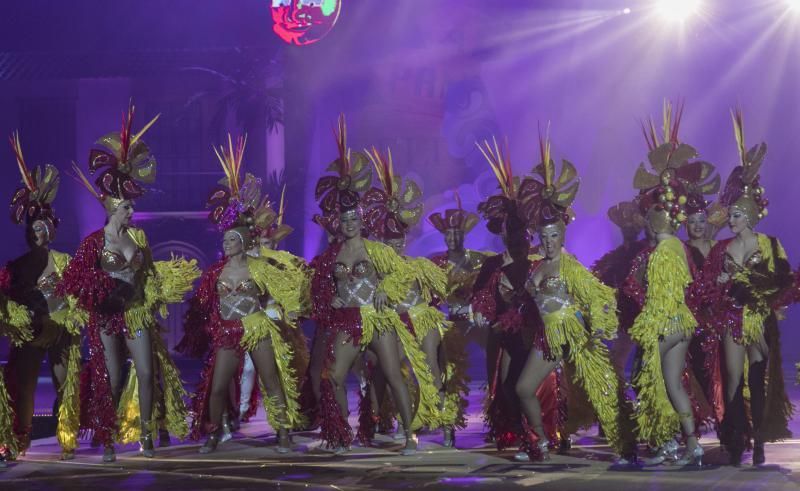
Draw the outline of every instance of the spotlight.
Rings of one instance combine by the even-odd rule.
[[[785,4],[786,3],[788,8],[792,10],[799,11],[800,11],[800,0],[785,0]]]
[[[658,13],[668,20],[676,22],[683,22],[690,16],[696,14],[700,10],[701,0],[658,0],[656,6]]]
[[[631,13],[631,9],[629,8],[624,8],[622,11],[623,14],[627,14],[626,15]]]

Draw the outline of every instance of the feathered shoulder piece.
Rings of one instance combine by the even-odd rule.
[[[10,204],[11,212],[11,218],[14,223],[19,224],[24,220],[29,223],[39,220],[49,220],[55,227],[58,223],[52,205],[57,194],[60,181],[60,177],[57,169],[49,164],[38,166],[31,173],[25,161],[18,132],[14,132],[9,139],[22,180],[23,186],[17,189],[13,196]]]
[[[377,237],[382,240],[404,237],[410,227],[418,223],[422,215],[423,206],[421,202],[422,192],[418,184],[410,179],[403,179],[394,172],[391,150],[384,154],[374,147],[365,152],[372,163],[376,172],[380,186],[369,189],[362,198],[362,205],[365,210],[364,219],[369,230]]]

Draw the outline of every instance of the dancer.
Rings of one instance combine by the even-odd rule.
[[[465,417],[468,404],[470,378],[467,374],[468,357],[466,347],[468,338],[474,340],[482,350],[487,350],[487,339],[491,330],[475,325],[471,304],[472,291],[479,272],[488,254],[464,248],[465,235],[471,231],[480,220],[478,215],[464,210],[458,193],[455,193],[457,208],[446,209],[443,213],[433,213],[427,219],[444,237],[447,250],[431,257],[432,262],[447,272],[447,294],[441,305],[446,308],[448,319],[454,326],[445,332],[442,342],[448,367],[445,390],[449,398],[458,398],[459,402],[452,436],[453,445],[455,441],[455,428],[464,428],[466,421]],[[487,380],[491,380],[492,368],[497,362],[487,355]]]
[[[367,154],[374,166],[381,187],[372,187],[364,196],[363,205],[365,209],[364,220],[370,233],[389,246],[408,262],[407,272],[411,274],[403,280],[406,284],[396,290],[403,292],[401,297],[388,299],[416,339],[425,355],[427,365],[433,377],[433,384],[438,392],[445,447],[453,447],[455,440],[454,433],[462,400],[458,393],[448,395],[446,391],[448,369],[445,354],[442,350],[442,339],[451,326],[444,314],[434,304],[447,296],[447,276],[445,271],[426,258],[405,256],[406,239],[408,232],[421,218],[423,210],[421,189],[414,181],[395,174],[390,149],[384,155],[374,147]],[[381,384],[375,384],[375,388],[382,389]],[[462,419],[461,428],[465,426]],[[451,373],[455,370],[450,366]]]
[[[702,278],[702,270],[707,257],[716,242],[713,238],[727,217],[727,213],[719,203],[712,204],[705,196],[718,193],[720,186],[720,177],[712,164],[704,162],[694,164],[697,171],[695,180],[687,181],[686,224],[688,239],[685,243],[698,278]],[[708,318],[709,309],[696,309],[695,316],[700,325],[690,343],[689,356],[692,377],[699,383],[698,389],[704,396],[715,427],[719,428],[723,417],[725,404],[720,358],[720,337],[712,326],[713,320]]]
[[[31,315],[26,307],[8,299],[3,292],[9,289],[11,279],[10,275],[6,269],[0,269],[0,336],[7,337],[13,346],[18,347],[32,340],[33,334],[31,327]],[[6,388],[5,377],[0,373],[0,468],[7,467],[7,461],[15,459],[19,452],[19,444],[14,430],[15,414]]]
[[[657,140],[655,131],[651,132],[648,159],[655,173],[648,172],[641,163],[634,178],[634,187],[640,191],[637,200],[649,234],[657,243],[656,247],[644,249],[636,258],[625,284],[625,292],[639,304],[640,311],[628,333],[642,351],[641,364],[633,379],[639,403],[635,415],[639,437],[659,451],[648,463],[658,464],[672,458],[682,465],[702,463],[703,449],[698,443],[691,399],[684,385],[683,379],[689,343],[698,324],[688,304],[691,299],[687,292],[694,281],[692,264],[685,246],[674,235],[686,218],[685,210],[686,196],[681,177],[691,173],[695,167],[687,162],[698,155],[693,147],[676,141],[681,112],[677,112],[673,122],[671,105],[665,104],[664,144]],[[686,453],[677,458],[677,444],[673,438],[681,428],[687,440]]]
[[[490,221],[505,220],[508,231],[509,208],[515,208],[523,236],[526,223],[535,227],[540,238],[542,254],[516,258],[490,282],[491,290],[481,293],[478,300],[484,318],[497,308],[498,300],[513,305],[521,301],[521,308],[508,310],[496,320],[508,334],[529,330],[530,350],[504,345],[511,357],[510,365],[516,365],[517,369],[511,400],[517,400],[523,415],[523,451],[514,456],[517,460],[548,459],[549,443],[545,435],[540,401],[532,389],[538,387],[556,368],[562,360],[575,365],[575,380],[586,393],[605,429],[611,446],[618,452],[622,451],[618,428],[618,406],[617,395],[620,382],[616,377],[605,346],[600,340],[612,338],[617,328],[613,290],[603,285],[572,256],[562,250],[565,227],[572,219],[571,205],[578,190],[577,172],[571,163],[563,160],[561,173],[555,179],[555,165],[550,156],[550,142],[545,139],[540,141],[543,162],[534,169],[535,177],[528,177],[519,182],[515,202],[513,191],[515,185],[506,149],[485,142],[480,148],[496,173],[506,194],[493,197],[479,207]],[[506,369],[504,388],[510,392],[508,373]],[[524,249],[520,240],[520,252]]]
[[[645,221],[638,208],[637,203],[630,201],[623,201],[608,209],[607,214],[611,222],[615,224],[621,231],[623,239],[622,244],[605,254],[593,264],[591,270],[604,284],[616,289],[617,310],[619,321],[618,335],[610,347],[611,358],[619,374],[624,377],[628,362],[634,346],[628,332],[639,312],[638,305],[624,293],[622,288],[630,270],[634,258],[643,250],[654,245],[648,237],[639,240],[639,236],[645,225]]]
[[[369,161],[364,153],[350,151],[347,147],[344,116],[340,116],[336,133],[339,156],[329,168],[336,171],[335,175],[324,176],[318,181],[315,193],[324,214],[338,217],[341,240],[331,243],[318,259],[311,285],[313,319],[318,323],[318,329],[328,330],[329,354],[327,373],[321,384],[322,440],[337,452],[345,451],[353,440],[352,431],[347,419],[349,413],[345,385],[347,373],[363,349],[372,350],[389,385],[405,431],[406,443],[400,454],[409,455],[416,453],[417,440],[412,429],[424,425],[436,427],[439,416],[437,406],[438,395],[423,352],[396,312],[389,307],[389,300],[401,298],[407,292],[405,279],[413,275],[406,262],[389,247],[363,238],[361,194],[369,188],[371,181]],[[398,338],[418,380],[421,396],[416,416],[413,421],[411,397],[402,377],[397,347]]]
[[[783,248],[777,238],[755,232],[754,228],[767,213],[767,202],[759,174],[766,152],[766,143],[759,143],[748,150],[745,145],[742,113],[737,110],[732,112],[740,163],[730,174],[720,197],[720,203],[728,209],[728,224],[735,237],[718,241],[709,252],[703,270],[703,287],[716,329],[716,334],[722,337],[724,356],[725,388],[725,410],[721,428],[721,440],[729,454],[731,465],[740,466],[743,451],[750,441],[749,428],[752,424],[753,450],[753,465],[765,463],[764,443],[790,437],[788,423],[794,408],[786,396],[783,378],[779,331],[775,310],[781,307],[776,300],[785,297],[782,292],[792,287],[793,277]],[[745,363],[747,363],[747,383],[750,393],[750,426],[747,420],[743,395]]]
[[[185,393],[176,368],[158,331],[159,325],[154,314],[166,315],[166,305],[181,302],[199,274],[195,262],[178,258],[154,262],[144,231],[132,226],[135,199],[145,194],[142,185],[154,182],[157,163],[141,137],[159,117],[154,118],[137,133],[131,133],[135,107],[130,105],[120,132],[107,134],[97,142],[106,149],[92,149],[89,158],[89,172],[100,172],[95,183],[100,190],[99,194],[77,166],[72,165],[78,178],[103,206],[107,217],[105,226],[86,237],[81,243],[75,256],[66,268],[56,289],[56,296],[74,295],[80,308],[88,312],[87,336],[89,345],[89,360],[82,373],[80,423],[81,429],[93,432],[93,441],[105,446],[103,462],[116,461],[114,445],[115,435],[121,443],[139,440],[142,454],[151,459],[155,454],[153,442],[154,422],[165,418],[165,429],[182,439],[188,432],[183,398]],[[123,346],[129,351],[133,361],[127,383],[123,384],[122,371],[124,361]],[[155,393],[158,371],[163,379],[163,397]],[[165,404],[156,404],[163,398]]]
[[[224,235],[222,244],[225,257],[205,271],[185,318],[185,336],[179,348],[187,354],[198,355],[208,353],[200,383],[193,399],[192,438],[209,435],[199,452],[205,454],[215,451],[222,436],[223,413],[236,409],[229,397],[229,390],[246,352],[250,355],[264,390],[264,404],[270,425],[278,434],[277,453],[288,453],[291,449],[288,430],[303,425],[297,398],[298,382],[291,361],[294,354],[282,334],[283,321],[301,310],[301,296],[305,286],[304,274],[284,268],[262,256],[252,257],[246,253],[253,248],[260,227],[265,228],[272,224],[264,222],[264,217],[274,217],[274,211],[265,209],[270,203],[260,200],[260,181],[248,173],[241,183],[240,173],[246,141],[243,137],[237,138],[235,146],[229,135],[228,146],[215,151],[226,176],[207,202],[212,208],[210,219]]]
[[[27,166],[23,155],[19,136],[16,132],[10,139],[24,186],[17,189],[11,202],[12,221],[18,224],[25,222],[28,252],[8,263],[3,271],[9,280],[3,287],[3,294],[29,309],[33,316],[32,326],[34,337],[31,341],[11,348],[5,372],[13,409],[16,415],[15,432],[19,442],[19,451],[23,456],[30,445],[34,407],[34,397],[42,361],[47,356],[57,398],[57,438],[62,448],[62,459],[74,458],[79,426],[79,375],[81,364],[80,331],[88,319],[86,313],[77,307],[75,298],[56,296],[55,290],[62,273],[71,259],[69,255],[50,249],[49,245],[55,238],[58,221],[52,206],[57,194],[60,180],[58,170],[50,165],[36,167],[32,173]]]

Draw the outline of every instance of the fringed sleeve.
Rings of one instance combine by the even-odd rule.
[[[321,325],[328,325],[333,315],[333,309],[331,304],[336,295],[336,285],[333,276],[333,267],[339,252],[342,246],[342,242],[336,242],[329,245],[327,249],[319,256],[315,258],[311,265],[313,272],[309,286],[311,302],[311,318]]]
[[[89,322],[89,316],[88,312],[78,306],[78,299],[72,295],[68,295],[64,300],[65,304],[64,308],[50,314],[50,319],[57,324],[62,327],[71,335],[79,335],[82,328]],[[65,270],[72,259],[68,254],[55,251],[51,251],[54,262],[56,273],[62,275]]]
[[[679,428],[679,416],[672,407],[664,383],[658,346],[659,339],[679,331],[689,337],[697,326],[697,322],[685,302],[685,292],[692,280],[683,244],[677,238],[669,238],[659,243],[650,256],[647,267],[647,288],[644,306],[630,330],[631,338],[643,348],[642,368],[634,380],[638,390],[639,405],[635,416],[641,439],[658,446],[671,439]]]
[[[646,290],[643,279],[645,277],[648,260],[652,250],[648,248],[640,252],[632,261],[629,272],[623,283],[622,288],[623,294],[629,299],[636,304],[639,310],[644,306],[646,294]]]
[[[189,300],[188,309],[184,317],[184,336],[175,348],[176,351],[193,358],[200,358],[207,352],[211,344],[208,326],[212,319],[212,314],[218,302],[216,287],[217,281],[224,265],[222,261],[212,266],[202,275],[195,295]]]
[[[262,256],[257,258],[248,257],[247,262],[251,276],[261,291],[272,297],[278,304],[285,315],[295,317],[303,311],[305,302],[305,292],[308,288],[308,281],[306,272],[288,263],[278,263],[272,262]]]
[[[448,279],[446,271],[428,259],[419,257],[409,260],[409,265],[414,272],[423,293],[423,297],[427,302],[431,302],[435,298],[441,299],[446,297],[448,286]]]
[[[493,323],[497,316],[498,305],[495,294],[497,290],[498,274],[500,263],[498,260],[487,260],[482,266],[473,287],[472,298],[471,302],[472,310],[476,313],[480,313],[488,322]],[[495,256],[501,260],[503,256]]]
[[[79,307],[90,312],[96,311],[114,289],[115,285],[114,280],[99,266],[99,259],[103,246],[103,230],[101,229],[87,236],[81,243],[75,255],[63,272],[61,280],[57,287],[56,294],[63,297],[71,295],[77,298]]]
[[[367,252],[377,271],[380,277],[380,282],[377,289],[378,293],[385,293],[391,303],[399,303],[405,298],[412,283],[416,278],[415,273],[409,263],[395,252],[391,247],[383,244],[365,239],[364,242]]]
[[[0,334],[9,338],[12,344],[19,346],[24,342],[33,340],[33,334],[31,328],[31,317],[27,308],[9,299],[4,295],[0,294]]]
[[[581,307],[581,311],[594,331],[602,331],[605,339],[615,339],[619,324],[617,310],[615,290],[602,283],[570,254],[562,254],[560,262],[560,274],[566,281],[570,294]]]

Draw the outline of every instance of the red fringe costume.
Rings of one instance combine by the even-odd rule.
[[[100,267],[99,261],[104,245],[104,231],[101,229],[92,233],[82,241],[75,255],[64,273],[57,290],[57,295],[71,295],[77,298],[79,306],[90,314],[86,332],[89,351],[89,359],[81,374],[81,395],[80,423],[81,430],[91,431],[94,442],[106,445],[113,443],[117,429],[117,411],[114,403],[100,334],[122,334],[126,336],[133,334],[128,332],[123,310],[106,304],[106,300],[115,287],[115,283],[112,277]]]

